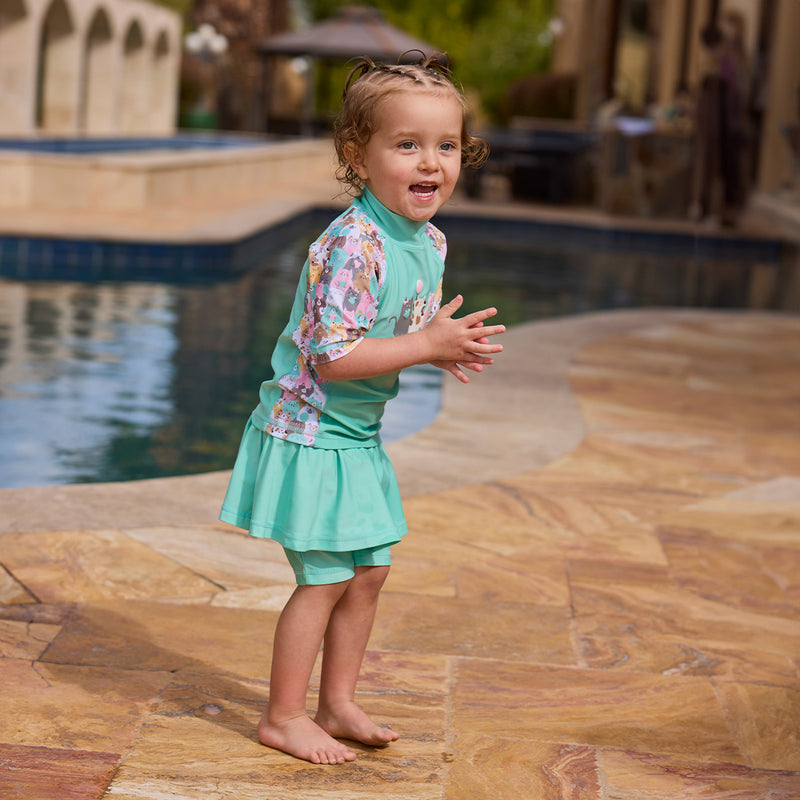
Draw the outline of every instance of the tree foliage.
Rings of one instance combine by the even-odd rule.
[[[178,13],[186,25],[193,5],[193,0],[154,0],[155,4],[169,8]]]
[[[515,80],[545,71],[549,63],[550,49],[545,33],[553,12],[554,0],[446,0],[432,5],[430,0],[407,0],[402,5],[393,0],[372,0],[369,4],[381,11],[389,23],[431,44],[449,55],[457,77],[470,94],[477,96],[484,112],[493,118],[499,114],[507,89]],[[352,0],[308,0],[308,7],[314,20],[328,18],[341,6],[352,5]]]

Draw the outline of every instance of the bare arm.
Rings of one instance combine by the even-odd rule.
[[[425,329],[404,335],[382,339],[366,337],[346,355],[333,361],[317,364],[316,373],[325,381],[353,380],[379,376],[417,364],[432,363],[451,372],[464,382],[468,380],[457,366],[462,365],[479,372],[483,365],[492,363],[491,354],[502,352],[502,345],[489,343],[487,338],[505,331],[504,325],[484,326],[484,321],[497,313],[494,308],[479,311],[454,320],[453,315],[462,304],[463,298],[459,295],[441,308]]]

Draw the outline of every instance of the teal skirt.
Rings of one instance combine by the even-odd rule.
[[[285,547],[295,551],[323,550],[336,552],[357,550],[397,542],[407,531],[394,469],[382,445],[328,450],[301,445],[279,439],[263,432],[247,422],[220,515],[221,520],[247,530],[253,536],[275,540]]]

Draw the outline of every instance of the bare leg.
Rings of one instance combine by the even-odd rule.
[[[322,764],[339,764],[356,759],[356,754],[335,739],[308,717],[306,710],[307,691],[311,673],[333,610],[349,586],[349,582],[316,586],[298,586],[284,608],[275,630],[269,704],[258,725],[259,740],[264,744],[313,763]]]
[[[347,738],[370,745],[383,746],[398,738],[396,733],[373,722],[354,702],[356,684],[376,612],[379,594],[390,568],[389,567],[356,567],[356,574],[334,608],[325,632],[319,705],[315,721],[333,737]]]

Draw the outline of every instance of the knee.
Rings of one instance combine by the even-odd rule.
[[[389,566],[361,566],[356,568],[355,575],[351,582],[351,588],[355,590],[371,596],[379,594],[388,576],[390,568]]]

